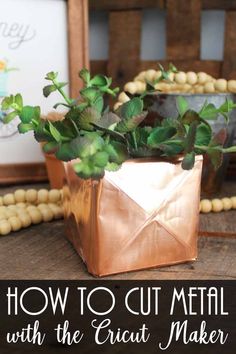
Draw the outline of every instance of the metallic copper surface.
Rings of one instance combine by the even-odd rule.
[[[187,171],[182,170],[180,162],[172,163],[158,160],[142,159],[130,160],[124,163],[121,169],[116,172],[107,172],[102,180],[81,180],[75,173],[71,162],[65,164],[67,183],[64,188],[64,208],[68,237],[86,264],[89,272],[97,276],[103,276],[116,273],[173,264],[196,259],[197,255],[197,236],[199,216],[200,185],[202,166],[202,156],[197,156],[194,169]]]

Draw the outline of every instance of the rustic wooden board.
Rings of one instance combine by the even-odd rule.
[[[91,10],[112,10],[131,9],[135,9],[158,8],[165,8],[167,0],[112,0],[114,1],[108,0],[101,0],[97,1],[93,0],[89,0],[89,6]],[[236,0],[202,0],[202,9],[211,10],[215,9],[220,10],[236,10]]]
[[[0,238],[0,279],[94,279],[87,272],[85,267],[81,260],[65,237],[65,233],[63,221],[53,221],[55,222],[41,224]],[[188,263],[174,266],[128,273],[118,275],[105,278],[104,279],[182,279],[236,279],[236,239],[232,237],[201,237],[199,240],[199,259],[195,262]],[[212,215],[217,218],[213,221],[218,227],[226,222],[234,220],[235,224],[235,214],[230,215],[231,212]],[[229,183],[225,189],[225,194],[230,193],[233,187],[236,191],[236,186]],[[0,190],[1,195],[17,188],[8,187]],[[207,214],[208,224],[212,214]],[[36,185],[37,188],[43,187],[47,187],[47,185]]]
[[[14,184],[20,183],[35,182],[40,182],[47,181],[48,179],[45,163],[41,162],[43,163],[30,163],[8,164],[0,164],[0,185],[13,183]]]
[[[137,71],[137,67],[139,66],[141,29],[141,11],[137,10],[138,11],[129,10],[131,11],[114,11],[110,12],[109,17],[109,53],[108,74],[113,78],[114,84],[119,86],[124,83],[124,79],[128,80],[132,79]]]
[[[225,35],[224,61],[222,71],[222,77],[232,78],[235,79],[236,75],[236,64],[235,60],[236,54],[236,33],[235,29],[236,17],[236,11],[227,11],[226,14]]]
[[[82,82],[78,76],[78,72],[84,67],[88,67],[89,63],[88,54],[89,56],[88,41],[88,0],[82,0],[78,1],[76,0],[68,0],[68,45],[69,63],[70,85],[70,92],[72,97],[78,97],[78,92],[82,87]]]
[[[175,59],[199,59],[200,55],[200,27],[201,5],[201,0],[187,0],[189,1],[181,0],[167,0],[167,21],[166,25],[167,35],[167,58],[171,60]]]

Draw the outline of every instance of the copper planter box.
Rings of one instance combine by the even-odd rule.
[[[67,234],[69,239],[87,266],[89,272],[97,276],[103,276],[111,274],[173,264],[195,260],[197,256],[197,239],[199,212],[200,184],[202,165],[202,157],[198,155],[193,171],[183,171],[179,161],[174,164],[167,162],[143,159],[131,160],[126,162],[118,172],[107,172],[102,180],[98,181],[92,180],[83,180],[77,177],[73,170],[72,162],[65,165],[67,183],[64,188],[64,205]]]

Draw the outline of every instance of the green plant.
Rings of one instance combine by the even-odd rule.
[[[88,70],[82,69],[79,74],[84,83],[84,87],[80,92],[79,100],[69,98],[63,89],[66,83],[58,81],[58,74],[54,72],[47,73],[46,80],[51,81],[43,90],[44,96],[48,97],[51,93],[57,91],[62,95],[64,102],[55,104],[55,109],[61,104],[68,110],[63,121],[52,122],[41,118],[40,107],[24,105],[20,94],[8,96],[2,101],[2,110],[10,110],[5,119],[6,124],[18,116],[21,122],[18,127],[20,133],[25,133],[32,130],[36,140],[44,143],[43,150],[47,153],[53,153],[59,160],[68,161],[79,158],[79,160],[74,166],[75,172],[82,178],[102,178],[105,170],[116,171],[124,161],[131,158],[152,156],[173,158],[183,154],[182,167],[187,170],[193,168],[196,154],[208,154],[216,168],[220,165],[223,153],[236,152],[236,147],[224,148],[221,140],[214,136],[207,120],[216,119],[220,113],[228,122],[228,113],[235,107],[234,103],[228,100],[219,108],[206,102],[199,112],[190,110],[185,99],[180,96],[177,100],[177,104],[179,115],[177,119],[171,119],[157,120],[154,127],[145,125],[145,119],[148,113],[144,108],[144,102],[148,95],[154,91],[154,87],[148,87],[146,92],[140,96],[133,97],[113,113],[104,103],[104,95],[107,94],[115,97],[118,89],[111,89],[112,79],[103,75],[91,76]],[[177,69],[172,65],[166,73],[162,67],[162,75],[161,80],[168,80],[168,73]]]

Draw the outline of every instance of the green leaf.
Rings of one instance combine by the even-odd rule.
[[[12,111],[12,112],[8,114],[4,117],[3,122],[6,124],[10,123],[14,118],[15,120],[15,117],[19,114],[15,111]]]
[[[68,83],[66,82],[61,82],[57,84],[57,87],[61,89],[62,88],[68,85]]]
[[[10,108],[14,101],[14,96],[12,95],[5,97],[2,102],[1,105],[1,109],[4,111],[8,110]]]
[[[98,166],[99,167],[103,167],[103,168],[107,165],[108,161],[108,157],[109,157],[107,152],[103,151],[100,151],[96,153],[93,157],[94,165]]]
[[[158,148],[163,151],[164,155],[163,153],[162,156],[175,156],[183,152],[183,146],[182,144],[178,144],[174,142],[169,141],[162,144],[160,144]]]
[[[74,139],[69,142],[64,143],[59,145],[57,150],[55,154],[56,158],[63,161],[70,161],[74,159],[78,158],[78,153],[77,151],[75,141],[79,138],[75,138],[77,139]]]
[[[102,149],[104,145],[104,141],[101,136],[100,136],[95,132],[90,132],[92,133],[87,133],[83,136],[77,138],[73,140],[72,145],[73,150],[77,152],[77,156],[81,158],[89,157],[89,156],[93,155],[98,151],[102,150]]]
[[[181,164],[182,168],[185,170],[189,170],[193,168],[195,163],[195,152],[193,151],[189,153],[188,153],[185,155],[183,160]]]
[[[104,147],[104,150],[108,153],[109,157],[109,161],[117,163],[119,165],[129,158],[129,154],[126,145],[120,142],[114,141],[112,141]]]
[[[79,76],[86,84],[89,83],[90,79],[90,72],[85,68],[84,67],[81,71],[80,69]]]
[[[191,153],[194,148],[195,140],[196,140],[197,126],[198,125],[197,121],[193,121],[190,126],[186,137],[184,141],[184,146],[186,154],[187,153]]]
[[[48,85],[43,88],[43,93],[44,97],[48,97],[51,93],[57,90],[57,87],[54,85]]]
[[[187,100],[183,97],[182,96],[178,96],[176,100],[177,105],[177,109],[180,116],[183,117],[184,113],[185,114],[189,107],[188,104]]]
[[[61,105],[65,107],[70,109],[71,107],[71,106],[63,102],[62,103],[58,102],[60,103],[56,103],[53,107],[55,109],[59,108],[57,107]]]
[[[118,164],[113,162],[108,162],[106,166],[105,167],[106,170],[109,171],[114,172],[120,169],[121,165]]]
[[[21,119],[22,123],[30,123],[33,119],[38,120],[40,117],[40,107],[36,106],[37,107],[28,106],[24,106],[21,111],[19,115],[20,119]]]
[[[207,150],[207,154],[209,157],[211,162],[214,167],[215,171],[216,170],[221,166],[223,159],[223,154],[221,150],[212,148],[210,148]],[[220,147],[219,147],[220,149],[222,148]]]
[[[80,114],[79,120],[78,122],[81,129],[90,131],[94,130],[94,126],[92,125],[93,123],[96,124],[100,119],[100,113],[93,108],[92,107],[88,107],[81,113]]]
[[[100,113],[102,113],[104,105],[104,100],[102,96],[98,96],[94,101],[93,103],[93,107]]]
[[[215,120],[217,118],[218,114],[218,109],[214,106],[215,105],[211,103],[206,105],[205,105],[199,113],[199,115],[202,119],[211,120]]]
[[[122,105],[120,110],[122,118],[127,119],[134,117],[132,116],[137,116],[141,114],[143,109],[143,101],[138,97],[136,97],[127,102]]]
[[[212,134],[211,128],[208,126],[204,124],[200,124],[197,128],[195,142],[196,145],[199,145],[208,146],[211,140]]]
[[[17,105],[19,109],[22,109],[23,105],[23,100],[21,94],[16,94],[15,98],[15,102]]]
[[[94,165],[92,160],[90,159],[92,158],[84,158],[86,159],[82,159],[79,163],[74,164],[73,167],[75,171],[78,176],[84,179],[88,179],[92,178],[95,179],[99,179],[103,177],[104,175],[104,168],[99,167]]]
[[[115,123],[118,123],[120,120],[119,116],[112,112],[107,112],[109,113],[104,113],[100,120],[98,125],[101,127],[106,128],[108,128]]]
[[[48,80],[52,81],[56,79],[58,75],[58,72],[52,72],[54,71],[47,73],[45,79]]]
[[[21,123],[18,125],[18,129],[19,133],[23,134],[28,132],[34,130],[34,128],[32,124],[28,123],[24,124],[25,123]]]
[[[170,139],[175,135],[177,131],[175,127],[168,126],[170,127],[157,127],[153,129],[149,137],[148,138],[147,143],[152,147],[158,147],[159,145],[160,144]]]
[[[106,76],[102,75],[96,75],[96,77],[95,75],[91,81],[90,79],[90,84],[91,84],[95,86],[108,86],[109,82],[108,84],[108,78]]]
[[[147,112],[143,112],[138,115],[127,118],[122,120],[116,125],[115,130],[120,133],[125,133],[129,132],[134,131],[136,127],[138,127],[141,122],[146,118],[147,114]]]
[[[56,141],[56,142],[60,142],[61,140],[61,135],[60,133],[53,124],[52,122],[48,121],[49,125],[49,130],[52,136]]]
[[[43,145],[43,151],[48,154],[50,154],[54,153],[58,150],[59,146],[60,145],[56,142],[52,141],[53,142],[49,142]]]
[[[81,96],[85,99],[91,104],[93,104],[94,100],[95,102],[96,100],[99,95],[99,91],[98,93],[97,89],[90,87],[89,87],[82,89],[80,92]]]
[[[181,120],[183,124],[191,125],[190,124],[195,121],[199,122],[200,121],[200,117],[199,117],[198,113],[192,110],[187,110],[184,114]]]

